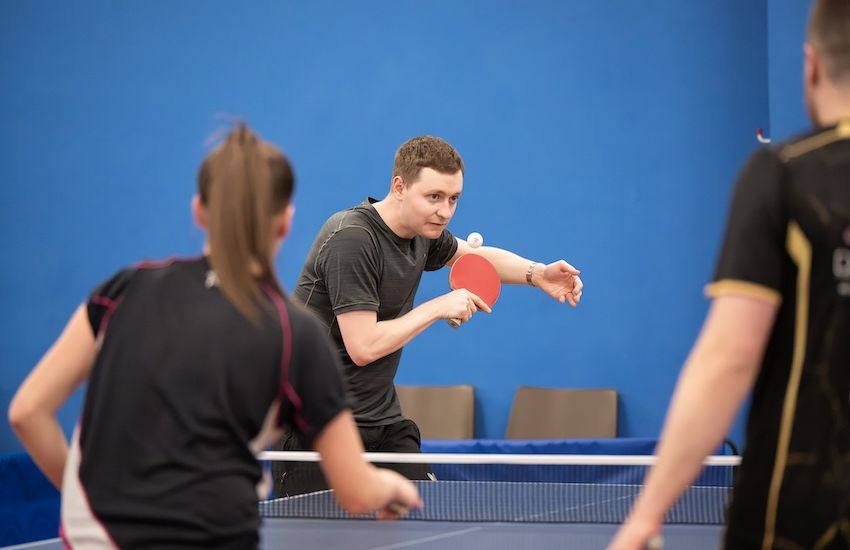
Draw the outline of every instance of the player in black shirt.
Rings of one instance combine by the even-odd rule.
[[[659,531],[666,510],[698,472],[704,457],[719,445],[740,404],[752,386],[746,444],[733,495],[725,538],[725,548],[794,548],[845,549],[850,547],[850,282],[850,0],[818,0],[814,3],[805,50],[805,93],[810,116],[817,129],[780,146],[755,152],[739,176],[715,277],[706,292],[713,300],[706,322],[678,383],[658,450],[658,463],[648,475],[646,487],[611,548],[618,550],[639,548]]]
[[[323,455],[323,468],[342,505],[358,513],[378,509],[383,517],[393,517],[389,505],[419,506],[417,490],[398,474],[366,464],[360,456],[362,447],[347,403],[337,355],[318,320],[283,294],[272,261],[291,224],[294,177],[285,155],[240,124],[203,162],[198,177],[199,192],[193,201],[193,214],[209,236],[205,257],[142,264],[123,270],[97,287],[86,303],[78,308],[60,337],[21,386],[10,407],[10,422],[39,467],[62,492],[62,534],[69,547],[174,548],[250,548],[258,546],[258,491],[262,475],[255,454],[279,437],[283,427],[298,433]],[[76,387],[87,380],[88,384],[82,416],[69,448],[54,413]]]

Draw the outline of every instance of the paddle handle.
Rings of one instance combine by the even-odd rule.
[[[447,320],[448,324],[453,328],[459,328],[461,324],[461,320],[456,318],[452,318]]]

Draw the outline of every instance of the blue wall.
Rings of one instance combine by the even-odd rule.
[[[793,99],[767,93],[769,84],[781,84],[788,40],[778,29],[802,27],[791,0],[784,1],[782,13],[768,11],[765,0],[695,2],[614,0],[603,3],[554,0],[525,3],[493,1],[252,2],[66,2],[14,1],[0,3],[0,180],[2,276],[0,407],[5,409],[14,391],[94,284],[118,268],[141,258],[197,252],[203,239],[188,215],[196,168],[207,149],[204,139],[222,125],[217,113],[238,114],[292,155],[299,178],[296,227],[279,260],[281,278],[291,288],[315,231],[330,213],[387,190],[394,149],[407,138],[423,132],[444,136],[460,150],[467,167],[464,196],[451,229],[460,236],[479,230],[487,242],[545,262],[562,256],[583,270],[586,290],[580,309],[570,310],[527,288],[506,288],[495,312],[455,331],[439,322],[406,348],[398,381],[419,384],[473,383],[478,391],[478,437],[503,435],[513,391],[520,385],[617,388],[621,395],[621,436],[657,436],[676,375],[697,333],[707,306],[701,291],[711,274],[731,185],[740,164],[755,147],[754,129],[799,126],[800,118],[776,117]],[[418,297],[421,302],[446,291],[446,271],[426,275]],[[0,452],[21,449],[4,422],[0,426]],[[61,413],[69,431],[79,410],[79,394]],[[769,61],[768,42],[781,56]]]
[[[770,121],[770,130],[773,138],[785,139],[792,135],[806,130],[810,126],[804,106],[802,69],[803,63],[803,44],[806,33],[806,22],[808,18],[809,3],[798,0],[771,0],[769,4],[768,19],[768,42],[770,54],[768,58],[768,74]]]

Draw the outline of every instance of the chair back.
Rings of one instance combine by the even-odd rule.
[[[551,439],[574,438],[612,438],[617,436],[618,397],[616,389],[565,389],[522,386],[516,392],[512,406],[506,435],[506,439]]]
[[[419,427],[422,439],[471,439],[474,435],[474,387],[469,385],[435,386],[395,385],[400,402],[403,415],[415,421]]]

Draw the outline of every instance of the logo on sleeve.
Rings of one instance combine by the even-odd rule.
[[[219,282],[217,275],[213,270],[209,270],[206,274],[205,283],[206,288],[212,288],[218,286]]]
[[[834,250],[833,257],[833,273],[838,282],[836,288],[838,295],[846,297],[850,295],[850,248],[838,247]],[[845,246],[850,247],[850,226],[847,226],[842,233],[842,236]]]

